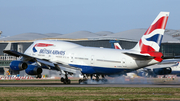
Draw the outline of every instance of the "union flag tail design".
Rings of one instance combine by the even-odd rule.
[[[139,41],[138,43],[132,50],[138,51],[142,54],[148,54],[153,57],[155,57],[155,60],[159,61],[163,61],[162,60],[160,57],[162,56],[162,53],[158,52],[160,48],[161,43],[164,33],[167,22],[169,16],[169,12],[160,12],[159,14],[150,26],[142,37]]]

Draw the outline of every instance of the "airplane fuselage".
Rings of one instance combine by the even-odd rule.
[[[55,63],[61,63],[74,67],[81,68],[82,70],[81,72],[84,74],[107,74],[107,75],[124,73],[132,71],[141,68],[145,66],[150,65],[157,63],[158,62],[153,59],[145,60],[137,60],[125,54],[124,53],[131,50],[119,50],[104,48],[86,47],[76,44],[68,42],[62,41],[42,40],[38,40],[40,41],[36,41],[26,50],[25,54],[38,58],[43,59],[45,59]]]

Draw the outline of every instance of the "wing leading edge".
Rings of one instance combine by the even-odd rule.
[[[68,66],[63,64],[59,62],[58,63],[54,63],[48,60],[41,59],[27,55],[13,50],[4,50],[3,52],[10,55],[18,57],[21,57],[22,56],[24,61],[29,62],[27,61],[33,62],[37,62],[37,64],[41,66],[43,68],[48,69],[46,68],[53,69],[57,70],[64,74],[64,70],[66,72],[72,73],[70,74],[77,73],[77,69],[79,71],[81,71],[81,69],[73,67]]]

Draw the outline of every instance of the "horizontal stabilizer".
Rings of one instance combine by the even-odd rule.
[[[132,57],[133,58],[137,60],[141,60],[150,59],[154,59],[154,57],[148,55],[144,55],[132,53],[123,53],[125,54]]]

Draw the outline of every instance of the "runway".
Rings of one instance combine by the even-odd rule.
[[[71,84],[64,84],[58,80],[42,80],[44,79],[38,80],[10,80],[8,81],[4,80],[0,81],[0,87],[168,87],[179,88],[180,86],[180,78],[171,79],[167,79],[151,78],[137,78],[125,80],[121,78],[122,79],[109,79],[108,82],[104,83],[105,82],[95,82],[91,80],[86,82],[88,83],[86,84],[79,84],[77,79],[72,80]]]
[[[0,87],[168,87],[179,88],[180,86],[180,84],[82,84],[74,83],[70,84],[56,83],[2,83],[1,82]]]

